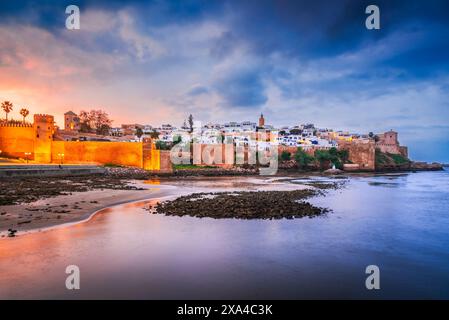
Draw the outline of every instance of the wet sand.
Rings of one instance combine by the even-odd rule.
[[[315,299],[448,299],[449,267],[448,238],[449,176],[447,172],[425,172],[417,174],[352,178],[340,189],[327,191],[325,197],[314,197],[309,201],[314,205],[333,209],[331,214],[311,219],[247,220],[167,216],[159,214],[150,214],[143,208],[168,198],[155,197],[151,200],[124,204],[101,210],[86,222],[0,240],[0,299]],[[208,190],[213,193],[215,183],[222,186],[221,190],[230,190],[226,185],[243,188],[258,189],[251,179],[228,180],[161,182],[161,186],[174,184],[173,190],[161,189],[161,194],[173,193],[175,197],[184,192]],[[381,290],[366,290],[366,267],[373,264],[379,266],[381,273]],[[81,271],[81,290],[67,290],[65,286],[67,275],[65,271],[68,265],[77,265]],[[258,178],[256,182],[261,188],[284,188],[266,179]],[[300,186],[313,180],[325,181],[324,177],[308,178],[294,180]]]
[[[9,228],[18,230],[17,236],[24,232],[35,231],[54,226],[86,220],[95,212],[104,208],[123,203],[147,199],[153,197],[164,196],[169,195],[172,189],[168,186],[162,186],[146,184],[142,181],[131,181],[145,190],[112,190],[108,189],[100,190],[94,190],[83,192],[75,192],[69,195],[62,195],[38,200],[33,202],[4,206],[0,206],[0,237],[5,237]]]
[[[96,189],[83,192],[72,192],[66,195],[59,195],[52,197],[47,197],[31,202],[0,206],[0,239],[7,238],[9,228],[19,231],[15,235],[44,230],[51,227],[84,221],[101,209],[124,203],[157,198],[176,197],[197,192],[244,191],[268,191],[272,190],[283,191],[289,191],[310,188],[310,186],[290,184],[282,182],[280,178],[254,177],[217,177],[212,178],[172,179],[161,180],[157,179],[144,181],[138,180],[126,181],[135,190],[105,189]]]

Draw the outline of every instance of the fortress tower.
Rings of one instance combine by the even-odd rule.
[[[80,118],[74,112],[70,111],[69,111],[65,113],[64,114],[64,130],[71,131],[79,131],[80,129]]]
[[[384,133],[383,137],[384,139],[383,143],[387,144],[388,145],[399,145],[398,138],[398,133],[392,130],[389,131]]]
[[[34,117],[34,124],[33,124],[35,136],[34,137],[34,160],[37,162],[46,163],[50,163],[52,159],[51,153],[52,143],[54,131],[54,117],[50,115],[39,114],[35,114]]]

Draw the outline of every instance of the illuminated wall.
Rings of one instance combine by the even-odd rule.
[[[92,141],[52,141],[52,162],[56,163],[60,163],[63,154],[64,163],[86,163],[113,164],[143,168],[143,151],[141,142],[114,142]]]
[[[34,130],[31,124],[20,125],[6,124],[0,124],[0,156],[5,156],[21,158],[25,158],[25,152],[34,152]],[[32,154],[30,158],[32,160]]]
[[[28,158],[38,163],[52,163],[79,164],[85,163],[106,164],[111,164],[136,167],[154,171],[171,172],[172,168],[169,151],[164,151],[156,150],[152,140],[144,138],[142,142],[118,142],[96,141],[53,141],[54,127],[54,118],[50,115],[34,115],[34,124],[0,123],[0,156],[6,156],[18,158]],[[32,153],[26,157],[25,153]]]
[[[52,158],[51,151],[52,153],[52,145],[54,130],[54,117],[50,115],[40,114],[35,114],[34,117],[33,130],[34,128],[34,160],[38,162],[45,163],[51,162]]]
[[[348,150],[349,154],[349,160],[354,164],[359,164],[359,170],[374,171],[375,169],[375,145],[374,141],[370,139],[364,140],[352,140],[352,142],[339,142],[339,150]]]

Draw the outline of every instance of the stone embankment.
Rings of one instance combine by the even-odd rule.
[[[54,177],[73,176],[88,175],[97,174],[101,174],[105,173],[105,168],[93,165],[28,165],[24,164],[22,165],[4,165],[0,166],[0,177],[4,178],[9,177]]]

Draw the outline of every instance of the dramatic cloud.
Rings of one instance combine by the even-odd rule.
[[[67,1],[23,1],[1,1],[0,6],[0,99],[12,100],[17,106],[27,105],[32,111],[53,113],[61,124],[63,111],[99,107],[106,109],[115,120],[114,125],[126,122],[167,123],[178,125],[192,112],[196,120],[217,122],[255,120],[261,111],[265,114],[268,122],[278,126],[312,122],[320,126],[362,132],[387,130],[393,128],[399,131],[401,142],[410,145],[411,155],[424,159],[449,160],[449,129],[447,125],[449,93],[449,41],[449,3],[445,1],[418,1],[376,0],[381,11],[381,30],[370,31],[365,28],[365,8],[371,1],[355,0],[209,1],[194,0],[180,1],[77,1],[81,10],[81,30],[71,31],[65,29],[65,6],[73,3]]]

